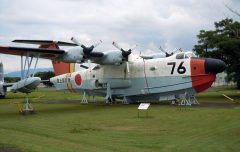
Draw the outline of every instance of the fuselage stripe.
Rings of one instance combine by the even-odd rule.
[[[70,73],[73,73],[75,69],[75,63],[70,63],[69,67],[70,65]]]
[[[73,93],[77,92],[73,89],[71,82],[68,82],[67,83],[67,89],[71,92],[75,92]],[[68,81],[69,78],[70,80],[71,74],[72,73],[68,73],[67,76],[67,81]],[[71,62],[71,64],[72,64],[72,63]]]

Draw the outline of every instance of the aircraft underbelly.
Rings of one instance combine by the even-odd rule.
[[[164,76],[162,77],[149,77],[148,80],[148,85],[146,85],[145,78],[138,78],[130,79],[132,83],[132,86],[129,88],[125,89],[125,95],[134,95],[138,94],[142,95],[156,93],[161,93],[168,92],[185,89],[192,88],[192,82],[191,77],[173,76],[167,76],[169,77]]]

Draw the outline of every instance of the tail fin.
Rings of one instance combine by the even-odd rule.
[[[55,76],[63,74],[68,73],[74,72],[74,65],[76,64],[72,63],[66,63],[58,61],[52,61],[53,68],[55,73]],[[56,49],[56,50],[60,48],[59,47],[56,43],[52,42],[54,43],[46,44],[41,44],[39,48],[43,48]]]
[[[66,63],[58,61],[52,61],[53,66],[55,74],[55,76],[67,73],[71,73],[74,72],[74,65],[76,64],[72,63]]]

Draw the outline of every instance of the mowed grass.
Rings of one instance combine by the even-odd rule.
[[[166,152],[170,151],[177,152],[184,152],[188,151],[195,152],[204,152],[208,151],[213,152],[240,151],[240,104],[229,101],[220,94],[225,93],[238,101],[240,97],[239,91],[232,88],[211,89],[197,96],[202,105],[184,108],[176,106],[154,104],[150,107],[147,118],[144,112],[140,112],[140,118],[137,117],[137,105],[124,105],[118,104],[106,105],[102,103],[85,105],[80,104],[81,95],[57,92],[51,89],[41,89],[31,94],[30,99],[33,103],[34,108],[37,109],[37,113],[32,115],[23,116],[18,114],[16,107],[13,102],[21,101],[24,95],[20,94],[8,94],[6,99],[0,100],[0,145],[7,147],[12,147],[22,151],[31,152],[61,152],[102,151],[106,152],[110,151],[135,152],[157,151]],[[47,103],[48,99],[49,101],[58,100],[79,100],[79,104],[56,104]],[[235,106],[220,106],[212,107],[202,106],[206,103],[217,103],[235,104]]]

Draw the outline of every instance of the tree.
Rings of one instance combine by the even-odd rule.
[[[193,49],[196,53],[202,57],[210,57],[217,58],[223,60],[227,64],[227,68],[226,71],[229,77],[228,80],[232,80],[236,82],[239,89],[240,89],[240,22],[234,21],[231,19],[226,18],[221,21],[213,23],[215,24],[215,30],[205,31],[206,30],[201,30],[199,34],[197,35],[198,39],[198,44],[194,46],[194,49]]]
[[[12,83],[17,82],[22,78],[18,77],[5,77],[4,80],[5,83]]]

